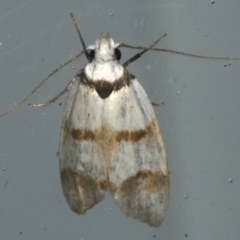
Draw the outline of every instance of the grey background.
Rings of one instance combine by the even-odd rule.
[[[157,230],[125,216],[116,206],[111,196],[107,194],[106,199],[81,217],[72,213],[64,199],[60,184],[57,154],[61,117],[63,106],[59,106],[59,102],[64,102],[66,95],[55,103],[45,108],[30,108],[25,104],[15,111],[0,119],[0,239],[82,239],[86,240],[135,239],[193,239],[197,240],[208,239],[214,240],[239,239],[240,235],[240,157],[240,123],[239,119],[240,97],[240,81],[239,76],[240,62],[205,60],[157,52],[149,52],[140,59],[127,67],[139,80],[146,90],[151,100],[157,102],[164,101],[165,105],[155,109],[161,124],[168,155],[171,184],[170,206],[166,220]],[[61,63],[81,50],[81,45],[68,13],[73,12],[82,31],[86,44],[92,44],[102,32],[109,32],[116,42],[147,46],[165,32],[169,35],[160,43],[160,47],[213,56],[232,56],[240,57],[240,37],[239,32],[240,14],[240,2],[236,0],[216,0],[213,5],[210,0],[148,0],[103,1],[55,0],[9,0],[0,2],[0,108],[1,112],[25,96],[40,80]],[[57,74],[34,95],[29,102],[44,102],[57,94],[87,61],[83,57]],[[122,51],[123,61],[137,52],[126,49]]]

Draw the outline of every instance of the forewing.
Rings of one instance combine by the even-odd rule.
[[[105,159],[102,151],[100,147],[96,142],[96,132],[98,132],[102,124],[102,101],[96,93],[86,86],[80,83],[80,79],[78,76],[74,82],[69,91],[64,110],[63,115],[59,146],[59,157],[61,180],[63,191],[66,199],[71,209],[75,212],[79,214],[83,213],[92,207],[97,203],[103,199],[107,183],[107,171]]]
[[[168,204],[169,192],[169,183],[166,154],[162,137],[156,117],[151,103],[141,85],[140,85],[136,79],[131,80],[130,86],[124,88],[115,94],[111,94],[107,101],[111,107],[108,107],[106,102],[104,112],[105,120],[112,131],[112,148],[109,152],[109,161],[108,165],[110,188],[114,196],[116,203],[125,214],[153,226],[159,226],[163,220],[166,214]]]

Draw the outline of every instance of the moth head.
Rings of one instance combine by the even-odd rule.
[[[109,33],[102,33],[99,39],[96,40],[95,45],[90,45],[88,48],[89,51],[88,54],[91,60],[95,59],[95,60],[99,61],[103,61],[103,62],[107,61],[116,60],[120,60],[121,56],[121,53],[119,49],[118,50],[119,43],[114,43],[114,40],[111,38],[110,37]]]

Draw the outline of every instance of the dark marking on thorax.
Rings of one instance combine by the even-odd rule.
[[[100,98],[104,99],[109,97],[110,96],[112,92],[116,92],[120,90],[124,87],[128,87],[130,85],[130,81],[136,78],[135,77],[135,76],[130,73],[129,73],[126,71],[124,71],[124,74],[118,79],[116,79],[112,82],[111,83],[103,79],[97,80],[98,81],[93,81],[93,80],[88,78],[85,73],[83,68],[83,70],[79,75],[81,84],[82,84],[92,89],[96,90]]]

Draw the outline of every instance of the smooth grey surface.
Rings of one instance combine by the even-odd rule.
[[[111,196],[107,194],[106,199],[81,217],[72,213],[64,199],[60,184],[57,154],[61,117],[63,106],[59,106],[59,102],[64,102],[65,97],[45,108],[30,108],[25,104],[15,111],[0,119],[0,239],[46,239],[80,239],[89,240],[136,239],[140,240],[155,239],[233,240],[240,238],[240,181],[239,177],[240,167],[240,77],[240,61],[218,61],[197,59],[157,52],[149,52],[128,67],[129,71],[135,74],[146,90],[152,101],[166,103],[163,107],[156,108],[164,137],[168,155],[171,185],[170,205],[166,220],[157,230],[135,220],[125,217],[116,206]],[[86,44],[92,44],[101,33],[108,31],[116,41],[130,44],[147,46],[162,34],[167,33],[168,37],[160,43],[160,47],[213,56],[230,56],[240,57],[239,13],[240,5],[239,0],[216,0],[214,4],[209,1],[191,0],[165,0],[87,1],[71,0],[67,1],[9,0],[0,2],[0,108],[1,112],[26,95],[40,80],[61,63],[81,50],[81,45],[68,13],[73,12],[82,31]],[[57,74],[32,97],[30,102],[44,102],[57,94],[86,62],[84,56]],[[122,50],[123,61],[136,53],[132,50]]]

